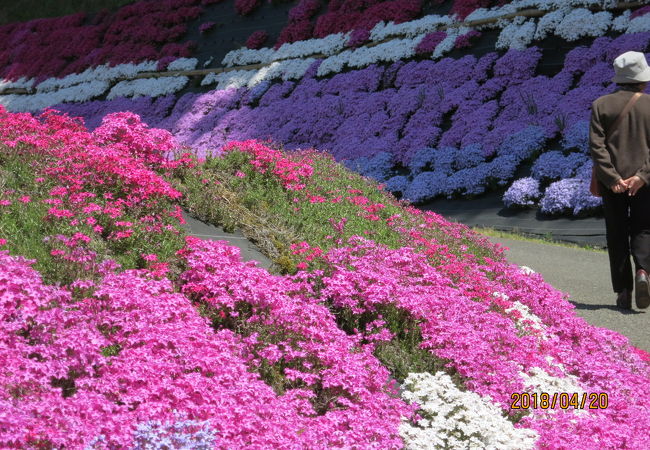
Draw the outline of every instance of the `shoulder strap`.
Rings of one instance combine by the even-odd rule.
[[[624,108],[618,116],[615,121],[612,125],[610,129],[608,134],[610,134],[616,130],[622,121],[625,116],[627,115],[634,105],[643,94],[640,92],[636,92],[630,99]]]

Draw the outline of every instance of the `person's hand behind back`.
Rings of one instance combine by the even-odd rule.
[[[645,182],[639,177],[635,175],[623,181],[627,185],[628,195],[632,196],[636,195],[637,191],[642,188],[645,184]]]
[[[628,188],[628,180],[619,179],[618,182],[611,186],[611,189],[614,193],[619,194],[625,192]]]

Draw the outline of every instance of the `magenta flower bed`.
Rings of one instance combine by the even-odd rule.
[[[99,13],[91,21],[82,13],[58,18],[42,19],[0,26],[0,76],[7,79],[17,79],[21,77],[42,79],[54,76],[61,77],[69,74],[82,72],[87,68],[104,64],[137,63],[147,60],[157,60],[167,57],[189,57],[194,43],[190,41],[174,44],[186,33],[186,23],[198,17],[202,13],[201,0],[172,0],[164,2],[145,0],[122,7],[115,14]]]
[[[46,286],[30,262],[0,249],[0,409],[3,413],[0,441],[2,447],[133,447],[135,443],[159,445],[165,427],[175,427],[185,445],[216,447],[403,447],[398,426],[411,419],[417,407],[400,400],[393,378],[372,352],[378,344],[395,339],[381,313],[393,309],[421,330],[421,347],[458,374],[465,388],[487,396],[508,415],[512,393],[527,390],[526,378],[544,370],[546,383],[563,382],[583,391],[608,393],[607,410],[539,410],[517,421],[516,427],[534,428],[539,434],[538,447],[619,448],[648,448],[650,368],[647,354],[632,347],[622,335],[590,326],[576,315],[564,295],[545,284],[539,275],[527,275],[494,253],[494,259],[470,254],[460,240],[468,235],[464,227],[410,207],[388,218],[380,211],[387,207],[354,192],[345,198],[372,222],[383,220],[404,237],[407,246],[395,249],[355,236],[324,253],[304,242],[293,248],[306,259],[294,276],[276,276],[239,259],[239,251],[223,243],[189,238],[176,255],[186,263],[178,277],[156,263],[156,254],[144,254],[145,269],[123,270],[109,260],[62,286]],[[118,234],[136,226],[119,220],[125,208],[138,206],[149,228],[143,237],[166,228],[159,205],[180,195],[152,168],[165,170],[192,163],[186,158],[171,162],[162,156],[174,147],[166,131],[148,129],[132,114],[111,115],[92,135],[71,119],[49,113],[39,121],[26,114],[9,114],[0,109],[2,151],[38,152],[43,165],[33,167],[49,183],[59,183],[49,193],[55,219],[72,235],[56,237],[82,250],[91,239],[108,239],[102,229],[86,229],[89,217],[104,222]],[[306,194],[314,170],[310,159],[294,159],[255,141],[229,144],[228,152],[238,147],[251,156],[251,168],[284,185],[288,196],[305,195],[311,205],[326,207],[333,193]],[[343,331],[337,320],[343,311],[363,319],[363,328]],[[332,217],[334,231],[341,234],[347,220]],[[111,202],[102,207],[95,194],[103,189]],[[439,239],[426,238],[425,229],[439,230]],[[87,264],[86,256],[70,263]]]
[[[246,47],[250,49],[259,49],[263,47],[268,38],[268,34],[265,30],[260,30],[255,32],[250,35],[246,42]]]

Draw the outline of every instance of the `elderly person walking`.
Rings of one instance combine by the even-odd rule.
[[[616,303],[619,308],[631,309],[632,291],[634,286],[637,308],[647,308],[650,304],[650,297],[648,273],[650,269],[650,106],[650,96],[643,94],[650,80],[650,69],[643,53],[627,52],[614,59],[615,76],[612,81],[618,85],[617,91],[593,101],[590,128],[590,148],[597,184],[592,183],[592,192],[595,188],[602,197],[605,217],[607,243],[613,288],[618,295]],[[630,252],[634,260],[636,275],[633,275]]]

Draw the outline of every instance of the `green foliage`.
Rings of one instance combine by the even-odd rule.
[[[107,238],[116,228],[105,214],[98,216],[98,224],[105,227],[101,235],[93,232],[91,226],[83,223],[71,225],[69,219],[57,219],[47,214],[52,205],[42,202],[52,197],[48,194],[54,185],[46,176],[37,181],[34,160],[35,156],[17,151],[0,152],[0,200],[11,201],[10,205],[0,207],[0,238],[8,241],[2,249],[35,261],[33,267],[40,272],[46,283],[67,285],[78,279],[87,279],[92,271],[80,264],[52,255],[52,251],[65,250],[65,245],[57,239],[57,235],[72,236],[79,231],[92,239],[84,246],[88,251],[97,255],[96,264],[111,258],[125,269],[142,268],[146,265],[141,254],[156,254],[160,262],[168,262],[172,273],[180,272],[181,261],[175,254],[184,244],[184,233],[177,219],[167,215],[173,206],[171,200],[159,201],[155,209],[150,208],[146,211],[141,208],[129,208],[119,220],[133,223],[134,233],[128,238],[115,240]],[[146,214],[159,216],[165,227],[159,232],[147,232],[145,224],[139,221]],[[105,205],[105,200],[99,195],[93,200],[101,206]],[[80,292],[74,295],[81,298]]]
[[[106,357],[116,356],[121,350],[122,349],[120,345],[116,343],[102,348],[101,351],[102,355]]]

